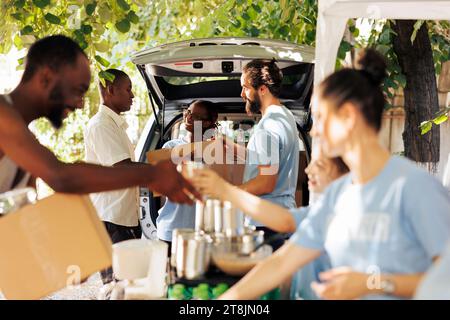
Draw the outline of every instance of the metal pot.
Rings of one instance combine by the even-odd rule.
[[[205,274],[209,266],[211,257],[211,239],[205,236],[193,233],[182,233],[177,236],[176,251],[176,268],[177,276],[181,278],[185,278],[189,280],[196,279]]]
[[[222,228],[221,232],[228,236],[232,236],[241,235],[245,233],[244,223],[244,219],[243,215],[241,211],[235,209],[229,201],[223,201],[222,214],[221,216],[222,220]]]
[[[264,231],[256,231],[256,230],[244,234],[231,236],[217,237],[215,239],[214,246],[214,250],[219,249],[223,252],[231,252],[235,253],[248,254],[252,252],[256,246],[264,242]]]
[[[192,229],[186,228],[177,228],[172,231],[171,255],[170,260],[170,265],[175,268],[176,266],[177,246],[178,235],[183,234],[191,234],[200,236],[201,234],[200,232]]]
[[[196,203],[195,226],[196,230],[201,230],[209,234],[224,234],[227,236],[231,236],[240,235],[245,233],[244,221],[243,214],[235,209],[230,202],[226,201],[222,204],[220,200],[214,199],[207,199],[204,205],[200,202]]]

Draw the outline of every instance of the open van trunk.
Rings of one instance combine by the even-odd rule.
[[[275,59],[283,74],[283,82],[280,97],[281,102],[292,111],[297,122],[301,147],[298,187],[298,205],[308,204],[307,180],[304,169],[309,161],[310,151],[310,140],[308,135],[311,125],[310,107],[309,107],[313,83],[314,51],[312,47],[296,45],[285,41],[248,38],[213,38],[178,42],[140,51],[132,55],[132,60],[145,80],[154,113],[144,129],[136,148],[136,159],[146,163],[146,152],[160,148],[165,142],[176,137],[182,117],[182,110],[195,100],[207,100],[215,103],[220,120],[234,121],[236,125],[243,121],[257,122],[260,116],[250,117],[245,114],[245,105],[240,96],[241,91],[240,78],[243,66],[253,59]],[[140,188],[141,225],[147,238],[156,238],[156,220],[161,203],[159,198],[154,197],[148,189]]]

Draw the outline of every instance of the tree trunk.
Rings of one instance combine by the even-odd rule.
[[[413,43],[411,43],[411,35],[414,29],[415,20],[396,20],[393,29],[397,34],[393,39],[394,50],[397,56],[403,73],[406,77],[406,86],[404,90],[405,106],[405,125],[403,136],[405,156],[417,162],[437,163],[439,159],[440,135],[439,126],[434,126],[426,135],[421,135],[419,127],[422,121],[431,119],[439,109],[436,78],[431,46],[426,23],[418,30],[417,35]]]

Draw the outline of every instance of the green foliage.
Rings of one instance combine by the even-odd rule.
[[[76,40],[85,51],[92,62],[93,84],[87,95],[85,109],[70,116],[65,122],[64,128],[58,132],[53,131],[47,121],[37,120],[34,131],[63,161],[77,161],[83,158],[83,143],[82,130],[88,118],[95,113],[100,101],[96,83],[111,79],[111,75],[105,72],[105,68],[120,68],[129,74],[133,81],[137,103],[134,112],[141,126],[150,114],[147,101],[147,92],[144,84],[134,65],[129,60],[129,56],[132,52],[166,43],[195,38],[230,36],[245,36],[285,40],[300,44],[315,45],[315,39],[317,12],[317,0],[276,0],[272,1],[258,0],[170,0],[147,1],[143,0],[3,0],[1,4],[0,19],[4,22],[0,32],[0,54],[9,52],[13,46],[19,49],[28,48],[35,40],[51,34],[65,34]],[[391,21],[372,22],[373,28],[368,40],[360,40],[360,32],[353,20],[349,20],[349,30],[354,41],[347,40],[342,41],[338,54],[337,66],[340,67],[346,55],[354,49],[369,46],[374,47],[385,55],[389,63],[388,70],[390,78],[382,85],[388,97],[392,97],[394,90],[405,87],[407,78],[402,74],[392,47],[392,34]],[[439,73],[441,63],[449,58],[448,22],[435,23],[427,21],[433,46],[436,69]],[[23,56],[19,62],[23,65]]]
[[[358,48],[371,47],[375,49],[385,56],[387,63],[387,70],[388,76],[382,85],[383,90],[387,98],[386,108],[391,108],[393,99],[397,91],[405,88],[407,84],[407,80],[405,76],[401,71],[397,56],[394,51],[392,41],[395,34],[391,25],[396,21],[388,20],[368,21],[371,25],[371,33],[367,39],[360,38],[360,33],[358,29],[355,25],[354,19],[348,21],[348,26],[350,33],[354,38],[350,46],[348,42],[343,39],[338,52],[338,60],[335,66],[341,67],[348,52]],[[448,21],[439,22],[418,20],[414,25],[414,29],[411,38],[411,42],[415,39],[417,32],[425,22],[427,25],[432,46],[436,73],[439,74],[441,70],[441,66],[443,62],[450,60],[450,34],[449,36],[450,24]],[[433,120],[422,124],[421,129],[424,133],[428,132],[429,126],[435,123]]]
[[[442,109],[437,113],[436,114],[433,119],[425,121],[420,124],[421,134],[423,135],[425,134],[432,129],[433,125],[439,125],[447,121],[448,121],[449,117],[448,115],[450,111],[450,107],[447,107]]]

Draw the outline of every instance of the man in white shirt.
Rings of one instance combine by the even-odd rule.
[[[118,166],[134,162],[134,148],[126,134],[127,124],[120,114],[130,110],[133,97],[131,80],[125,72],[115,69],[106,70],[115,76],[113,83],[106,80],[104,87],[101,83],[100,88],[103,103],[99,109],[98,113],[89,120],[85,134],[85,149],[86,161],[106,166]],[[141,237],[141,229],[139,225],[138,210],[138,190],[136,186],[127,189],[91,194],[92,201],[110,236],[113,243]],[[102,271],[102,279],[104,283],[112,281],[112,269]]]
[[[112,167],[108,167],[87,163],[70,164],[59,161],[52,152],[40,144],[28,127],[31,122],[42,117],[48,119],[55,129],[61,128],[64,119],[74,110],[83,108],[83,99],[89,87],[91,79],[90,62],[86,54],[75,41],[62,35],[54,35],[37,40],[27,52],[25,69],[19,85],[6,95],[0,95],[0,193],[22,186],[23,178],[27,178],[25,173],[16,174],[20,170],[27,172],[32,176],[41,178],[56,192],[82,194],[127,188],[133,186],[145,185],[152,191],[165,195],[174,202],[192,204],[194,197],[201,197],[190,183],[176,170],[176,165],[169,160],[152,165],[141,163],[133,163]]]

